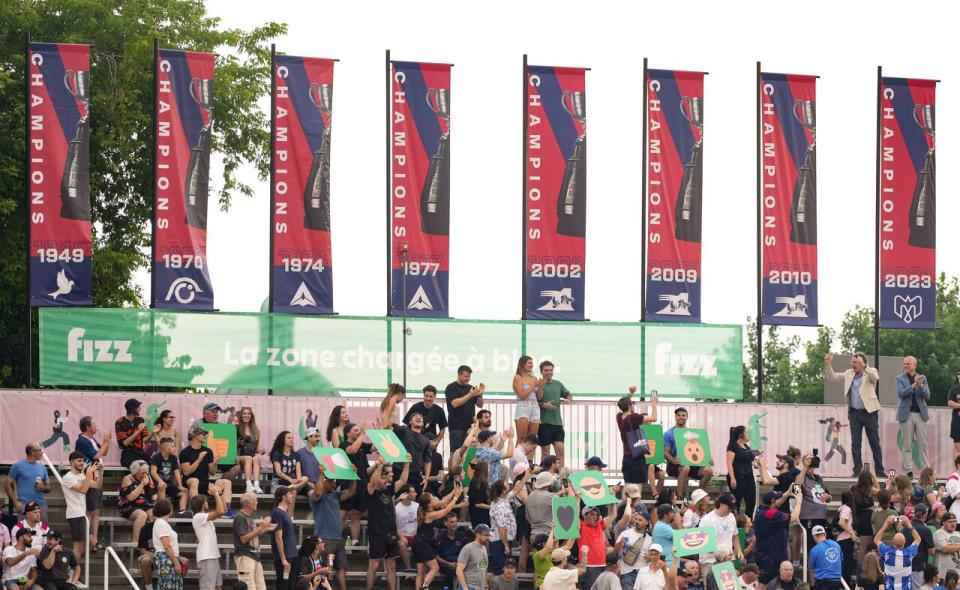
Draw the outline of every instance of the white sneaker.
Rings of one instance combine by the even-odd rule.
[[[254,486],[253,482],[248,480],[247,482],[246,480],[246,487],[245,491],[248,493],[254,491]]]
[[[255,482],[253,487],[253,491],[258,494],[265,494],[265,493],[259,485],[259,482]]]

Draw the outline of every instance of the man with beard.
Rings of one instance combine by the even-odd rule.
[[[647,529],[648,521],[643,513],[633,510],[632,503],[628,501],[625,506],[625,518],[629,512],[632,526],[620,533],[615,544],[615,555],[620,555],[619,572],[621,582],[624,588],[632,588],[637,575],[637,571],[643,564],[643,559],[652,543],[652,538]]]
[[[936,551],[935,564],[940,572],[946,572],[950,570],[956,570],[960,573],[960,534],[957,530],[957,516],[950,511],[943,516],[941,528],[934,533],[934,544]]]
[[[711,466],[695,467],[680,465],[676,440],[676,428],[687,428],[688,412],[686,408],[678,407],[675,411],[675,425],[664,433],[664,454],[667,465],[667,475],[677,478],[677,496],[685,497],[686,489],[689,478],[698,479],[700,488],[705,488],[709,483],[713,475],[713,461],[711,457]]]
[[[477,590],[486,590],[487,584],[487,571],[489,560],[487,547],[490,541],[491,529],[487,524],[478,524],[474,529],[475,539],[463,547],[457,559],[456,576],[459,585],[462,589]]]

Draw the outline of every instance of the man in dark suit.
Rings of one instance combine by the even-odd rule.
[[[916,443],[919,451],[917,469],[922,470],[928,466],[926,429],[929,418],[927,403],[931,396],[926,376],[916,373],[917,362],[914,357],[908,356],[903,359],[903,373],[895,378],[895,387],[899,399],[896,418],[900,424],[901,444],[903,459],[903,468],[909,478],[913,479],[912,462],[912,455],[913,444]]]

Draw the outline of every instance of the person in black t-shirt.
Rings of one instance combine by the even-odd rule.
[[[37,558],[37,565],[39,569],[41,585],[47,590],[76,590],[80,575],[80,569],[78,560],[71,550],[63,548],[61,536],[57,531],[51,529],[45,534],[46,542]]]
[[[421,413],[424,418],[422,433],[431,440],[431,447],[435,451],[447,430],[448,424],[445,412],[435,401],[437,393],[436,387],[428,385],[423,388],[423,401],[415,403],[407,412],[403,419],[404,424],[410,425],[413,413]]]
[[[346,439],[340,446],[347,454],[359,477],[355,494],[341,502],[341,511],[348,514],[350,522],[350,534],[349,545],[357,545],[360,537],[362,513],[366,510],[368,497],[367,488],[369,464],[367,456],[375,451],[371,443],[364,442],[365,434],[365,425],[359,424],[347,423],[344,427]]]
[[[396,590],[396,558],[400,556],[394,497],[396,488],[402,488],[406,483],[411,463],[405,463],[397,481],[392,484],[392,470],[384,468],[384,458],[380,457],[370,477],[367,487],[369,498],[367,505],[368,521],[369,553],[370,558],[366,579],[367,590],[372,590],[375,576],[379,568],[380,560],[383,558],[389,590]]]
[[[747,510],[743,513],[749,516],[754,514],[757,498],[756,483],[753,472],[754,454],[749,445],[750,441],[748,432],[745,426],[739,425],[730,428],[728,444],[726,448],[727,482],[736,502],[737,509],[743,501]]]
[[[137,544],[138,561],[143,581],[145,586],[152,586],[153,581],[152,572],[152,562],[154,555],[153,532],[154,526],[154,522],[149,522],[141,529]]]
[[[188,445],[180,452],[179,457],[181,472],[187,478],[186,482],[191,499],[196,494],[208,495],[211,484],[218,488],[225,505],[229,507],[232,496],[232,481],[226,478],[222,478],[214,482],[210,482],[210,476],[216,473],[219,458],[213,449],[202,446],[207,434],[206,430],[195,425],[188,431]],[[226,516],[232,518],[234,514],[231,508],[227,509]]]
[[[150,475],[158,485],[162,481],[166,487],[166,496],[179,510],[177,517],[183,518],[192,517],[192,512],[189,516],[185,513],[188,496],[188,490],[183,484],[181,476],[179,460],[174,452],[175,438],[165,437],[160,440],[160,450],[150,460]]]
[[[477,408],[483,406],[483,394],[486,386],[482,383],[477,387],[470,386],[472,370],[469,366],[463,365],[458,368],[457,380],[451,383],[446,387],[445,392],[450,438],[450,449],[455,450],[461,447],[472,424]]]
[[[950,436],[954,443],[954,455],[960,455],[960,385],[955,385],[949,392],[947,398],[947,404],[952,410]],[[960,382],[960,369],[956,373],[957,380]]]

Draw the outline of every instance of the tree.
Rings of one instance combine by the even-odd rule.
[[[764,403],[823,403],[823,356],[829,349],[834,336],[834,331],[826,327],[819,328],[815,339],[803,345],[803,360],[796,360],[802,341],[798,335],[785,339],[781,336],[778,326],[765,326],[763,343],[764,361]],[[747,347],[750,363],[744,365],[744,401],[756,401],[757,387],[757,349],[756,344],[757,322],[747,317]]]
[[[24,60],[24,33],[29,30],[36,41],[95,43],[91,56],[91,133],[90,170],[94,231],[94,305],[103,307],[142,306],[144,295],[133,280],[134,273],[149,264],[152,186],[153,41],[158,38],[162,47],[217,52],[213,152],[222,159],[223,173],[218,182],[211,178],[221,208],[227,209],[234,194],[252,196],[253,188],[237,180],[236,173],[244,164],[255,168],[263,180],[269,172],[269,142],[268,117],[257,102],[268,93],[270,77],[269,39],[286,32],[286,25],[269,23],[249,31],[221,28],[219,19],[208,16],[202,2],[187,0],[141,0],[137,2],[118,2],[107,0],[16,0],[0,4],[0,101],[0,203],[0,251],[5,253],[0,262],[0,386],[9,387],[25,384],[25,261],[24,257],[26,205],[23,196],[24,111],[23,98]]]

